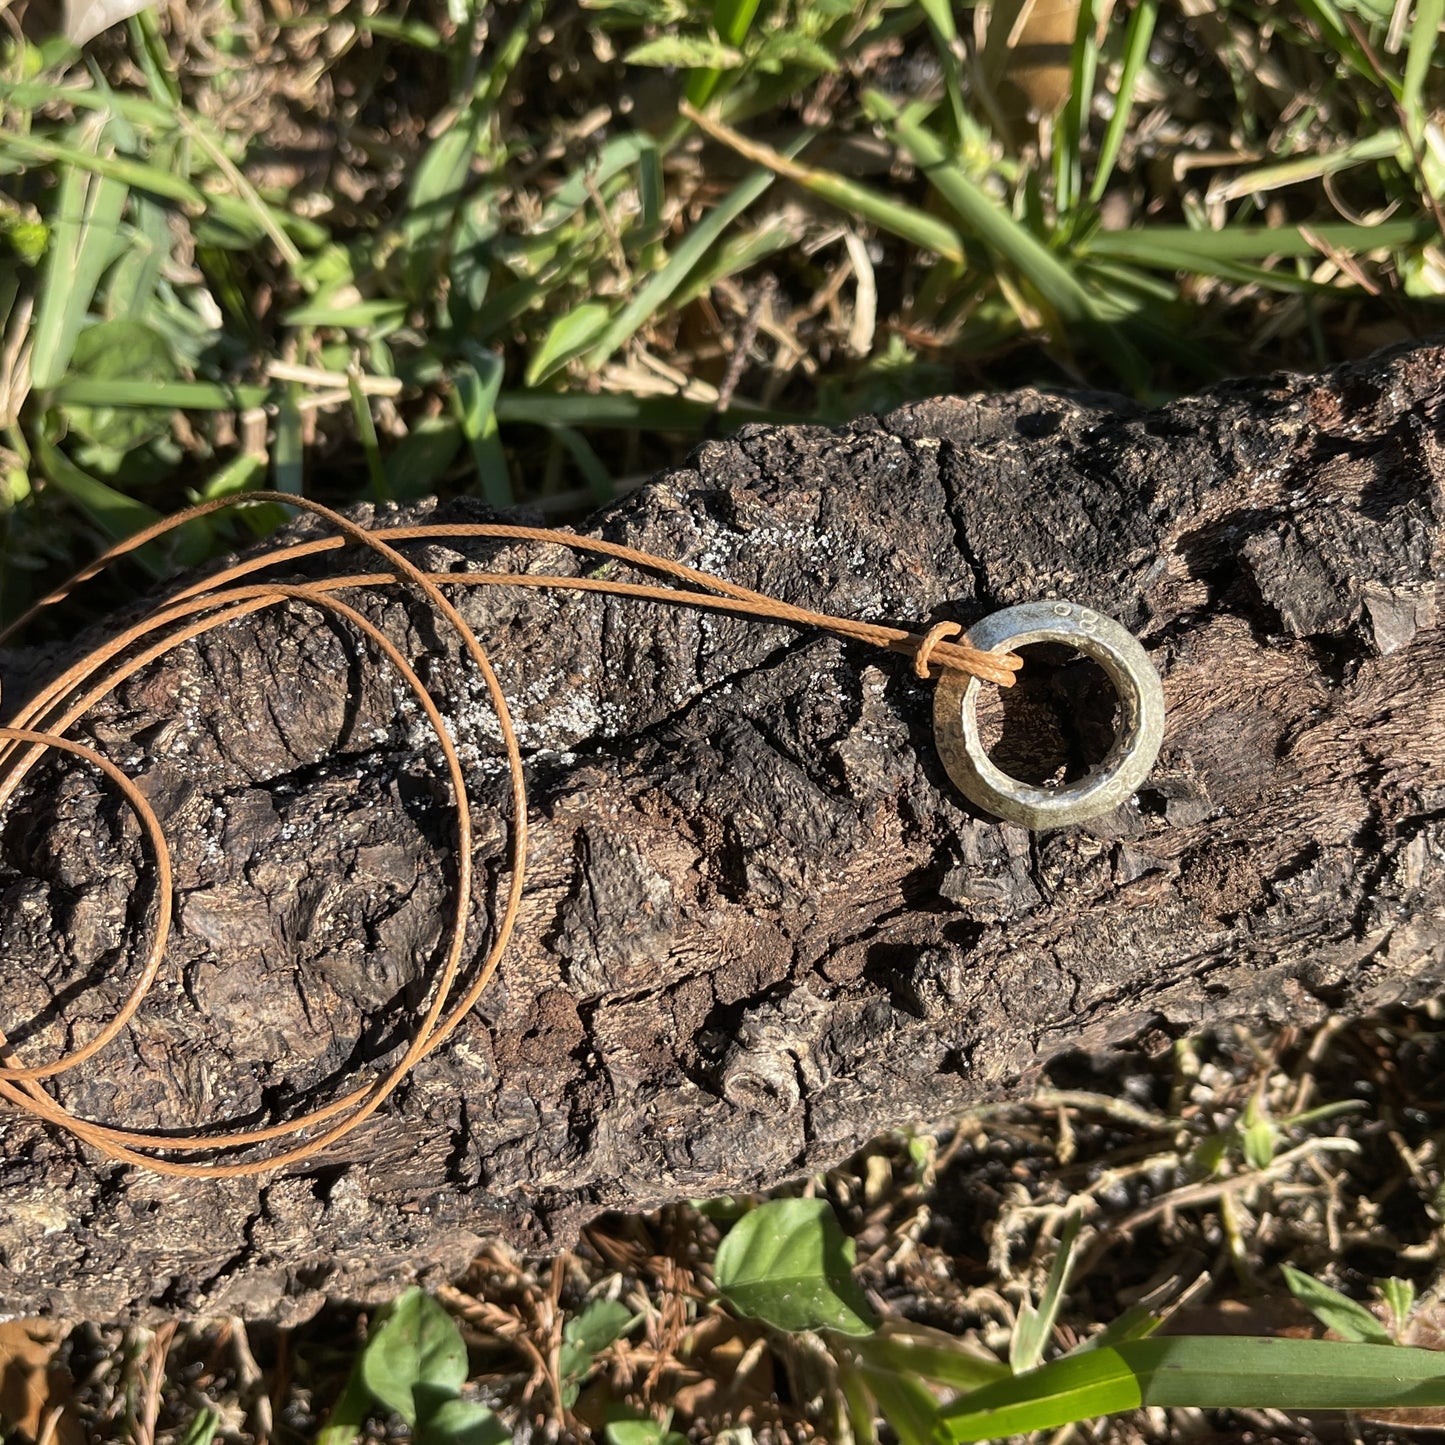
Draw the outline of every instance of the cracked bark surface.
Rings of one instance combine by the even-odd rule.
[[[975,815],[949,785],[932,745],[931,693],[906,660],[810,633],[600,595],[474,589],[460,605],[495,660],[525,749],[533,831],[528,886],[515,944],[475,1013],[369,1124],[318,1162],[257,1180],[184,1182],[115,1166],[7,1107],[0,1115],[0,1295],[8,1312],[108,1317],[235,1312],[295,1323],[328,1298],[383,1299],[413,1280],[457,1274],[489,1234],[534,1251],[565,1245],[595,1212],[764,1186],[832,1164],[882,1130],[1018,1091],[1060,1054],[1146,1047],[1235,1018],[1280,1025],[1424,996],[1445,974],[1445,641],[1435,610],[1445,548],[1445,348],[1421,345],[1322,376],[1249,379],[1149,412],[1114,396],[1034,393],[928,402],[842,429],[750,427],[593,519],[593,533],[685,561],[812,608],[912,626],[1058,595],[1107,611],[1141,636],[1165,679],[1169,730],[1155,775],[1132,803],[1086,827],[1035,836]],[[447,909],[452,831],[446,788],[422,718],[353,640],[306,608],[286,607],[220,630],[142,672],[78,728],[137,777],[173,839],[178,917],[163,979],[122,1039],[56,1091],[78,1114],[145,1127],[263,1121],[332,1092],[343,1071],[385,1058],[423,993]],[[0,822],[0,954],[7,962],[2,1024],[32,1061],[85,1039],[120,998],[150,903],[137,828],[120,801],[83,766],[40,768]],[[484,692],[395,592],[361,602],[425,667],[463,748],[477,821],[475,947],[483,945],[507,846],[506,781]],[[998,761],[1021,770],[1086,758],[1109,733],[1108,699],[1079,667],[1043,668],[1003,706]],[[414,548],[432,568],[593,569],[561,549],[473,544]],[[60,659],[0,653],[7,698]],[[481,516],[460,502],[436,518]]]

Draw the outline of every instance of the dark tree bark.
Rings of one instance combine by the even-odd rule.
[[[933,747],[930,689],[901,658],[815,634],[605,596],[476,589],[461,605],[495,658],[526,748],[533,834],[528,888],[516,943],[472,1018],[371,1123],[318,1163],[261,1179],[196,1184],[117,1167],[7,1107],[0,1114],[0,1295],[6,1310],[90,1316],[236,1312],[294,1322],[329,1297],[375,1298],[458,1271],[489,1234],[535,1251],[566,1244],[596,1211],[764,1186],[833,1164],[881,1130],[1018,1091],[1063,1052],[1151,1047],[1232,1018],[1279,1025],[1417,998],[1440,985],[1445,937],[1445,642],[1435,608],[1445,535],[1445,349],[1425,345],[1320,376],[1245,380],[1148,413],[1115,396],[1028,393],[930,402],[843,429],[750,427],[593,519],[592,531],[706,568],[810,608],[910,625],[1058,595],[1107,611],[1141,636],[1164,676],[1170,724],[1157,770],[1134,802],[1092,825],[1038,836],[974,815],[949,785]],[[257,1122],[329,1093],[343,1070],[383,1057],[434,966],[451,876],[449,802],[424,721],[352,639],[302,607],[225,628],[138,676],[81,728],[141,780],[174,839],[179,923],[162,982],[123,1039],[57,1091],[81,1115],[135,1125]],[[4,1025],[31,1059],[87,1037],[115,1003],[145,928],[146,870],[133,820],[88,768],[41,768],[0,822],[0,958],[5,959]],[[372,595],[361,605],[427,664],[472,774],[482,905],[496,906],[509,827],[494,724],[479,684],[399,595]],[[1002,709],[1006,763],[1041,772],[1097,747],[1109,714],[1086,668],[1042,668]],[[435,567],[584,568],[562,550],[479,545],[419,551]],[[15,654],[0,659],[11,704],[24,684]]]

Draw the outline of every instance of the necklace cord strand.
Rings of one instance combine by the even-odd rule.
[[[343,1139],[380,1108],[416,1064],[439,1047],[470,1012],[494,974],[517,926],[527,850],[527,801],[521,752],[508,706],[487,652],[443,588],[493,585],[593,592],[710,610],[757,620],[818,629],[912,657],[920,679],[939,666],[1009,687],[1022,661],[1014,654],[984,652],[946,639],[962,631],[957,623],[941,622],[921,633],[805,609],[641,549],[557,530],[495,523],[365,528],[322,504],[289,493],[253,492],[243,502],[274,502],[306,511],[333,529],[332,534],[269,550],[181,589],[150,613],[95,648],[39,690],[0,730],[0,810],[13,798],[26,776],[53,749],[92,766],[117,787],[139,826],[153,863],[154,919],[143,963],[122,1002],[88,1040],[46,1063],[24,1066],[0,1029],[0,1098],[74,1135],[112,1159],[168,1175],[214,1179],[254,1175],[305,1161]],[[449,926],[440,946],[442,964],[404,1051],[371,1081],[302,1114],[248,1130],[130,1130],[78,1117],[41,1085],[90,1060],[125,1030],[160,973],[173,921],[173,861],[161,822],[141,788],[93,746],[63,736],[85,713],[137,672],[183,644],[243,618],[288,603],[329,613],[376,646],[422,709],[441,750],[453,798],[456,855]],[[469,983],[464,981],[467,926],[473,899],[473,822],[460,758],[440,709],[410,662],[389,637],[336,593],[397,586],[408,587],[455,636],[485,684],[508,764],[511,816],[505,898],[483,960]],[[614,559],[673,578],[686,588],[546,573],[425,572],[396,548],[400,542],[467,538],[546,544]],[[119,558],[191,520],[237,504],[236,497],[203,503],[159,521],[110,548],[0,632],[0,643]],[[349,546],[363,546],[385,565],[379,570],[298,583],[242,582],[258,571]],[[215,1159],[280,1140],[295,1141],[257,1157]]]

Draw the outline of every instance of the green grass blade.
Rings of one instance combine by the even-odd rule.
[[[601,189],[617,175],[639,163],[644,155],[657,155],[657,145],[652,136],[639,132],[632,132],[610,139],[587,164],[574,170],[547,202],[536,228],[538,234],[549,232],[569,221],[590,202],[592,189]]]
[[[1226,183],[1209,189],[1212,200],[1229,202],[1257,193],[1334,174],[1355,166],[1409,154],[1406,139],[1398,127],[1389,127],[1337,150],[1311,151],[1301,155],[1243,172]]]
[[[797,245],[800,239],[799,231],[790,223],[763,227],[730,237],[695,271],[673,299],[675,307],[681,307],[709,291],[719,281],[749,269],[770,255]]]
[[[1132,1307],[1114,1320],[1102,1331],[1079,1346],[1077,1352],[1083,1352],[1095,1349],[1112,1347],[1122,1343],[1150,1337],[1165,1323],[1165,1317],[1157,1313],[1147,1305],[1142,1303]]]
[[[937,1331],[906,1327],[899,1330],[885,1328],[872,1335],[848,1341],[850,1351],[872,1372],[888,1372],[904,1377],[932,1381],[961,1391],[976,1390],[1013,1375],[1007,1364],[977,1352]]]
[[[479,135],[480,113],[461,115],[429,148],[416,168],[405,214],[398,225],[402,240],[403,268],[409,294],[417,300],[429,294],[435,285],[470,174]]]
[[[584,435],[573,427],[556,425],[552,430],[558,442],[564,447],[583,476],[594,498],[601,504],[614,500],[616,494],[612,476]]]
[[[476,95],[480,110],[487,115],[494,112],[529,42],[535,33],[546,7],[546,0],[527,0],[526,6],[518,13],[515,21],[505,40],[495,50],[492,65],[477,88]]]
[[[328,326],[343,329],[374,328],[378,330],[393,329],[404,321],[409,308],[405,300],[373,299],[340,306],[324,302],[303,305],[285,313],[284,320],[288,326]]]
[[[379,14],[368,15],[350,12],[346,18],[362,33],[369,33],[385,39],[395,41],[437,54],[445,54],[449,47],[435,28],[423,22],[404,17]],[[275,19],[270,22],[284,28],[288,26],[315,25],[314,17],[304,14]]]
[[[1072,1266],[1079,1233],[1080,1215],[1074,1211],[1067,1218],[1038,1306],[1027,1303],[1018,1312],[1009,1362],[1015,1374],[1035,1369],[1042,1360],[1045,1347],[1054,1327]]]
[[[874,1398],[883,1417],[892,1428],[900,1445],[930,1445],[938,1415],[938,1402],[920,1381],[892,1374],[872,1371],[866,1365],[860,1367],[859,1374]]]
[[[750,30],[761,0],[713,0],[713,26],[723,43],[735,48],[740,47]],[[689,77],[685,93],[689,103],[696,107],[706,104],[716,89],[723,72],[711,67],[694,71]]]
[[[585,302],[557,317],[549,327],[526,369],[523,380],[528,387],[534,387],[560,369],[594,343],[609,322],[609,307],[603,302]]]
[[[1393,1342],[1388,1328],[1363,1305],[1308,1274],[1287,1264],[1281,1264],[1281,1270],[1291,1294],[1302,1304],[1328,1329],[1348,1341],[1388,1346]]]
[[[1300,0],[1299,9],[1304,16],[1313,20],[1323,39],[1345,63],[1359,75],[1374,84],[1384,80],[1393,99],[1399,100],[1399,83],[1389,76],[1380,74],[1372,63],[1369,55],[1348,28],[1335,5],[1329,0]]]
[[[32,335],[31,384],[42,392],[57,385],[68,367],[74,347],[103,274],[122,249],[118,231],[129,190],[124,183],[108,175],[97,174],[83,166],[62,165],[62,179],[46,261],[45,280],[37,308]]]
[[[170,256],[172,240],[169,209],[147,195],[137,194],[131,197],[132,229],[126,250],[112,270],[107,285],[105,310],[111,317],[129,317],[139,319],[150,307],[156,296],[163,269]]]
[[[843,1406],[856,1445],[877,1445],[877,1432],[874,1419],[874,1401],[857,1367],[846,1356],[838,1359],[838,1374]]]
[[[152,98],[159,105],[178,106],[181,101],[181,93],[155,12],[148,7],[127,19],[127,31],[133,53],[144,75]]]
[[[56,106],[65,110],[115,112],[150,133],[169,133],[174,125],[173,109],[137,95],[112,92],[92,84],[56,83],[37,79],[16,81],[0,79],[0,99],[17,111],[29,113]]]
[[[990,249],[1010,262],[1032,285],[1063,321],[1075,323],[1092,319],[1092,306],[1088,294],[1066,265],[947,156],[941,143],[920,124],[903,114],[881,93],[869,90],[863,98],[868,111],[885,124],[900,145],[971,232]]]
[[[677,246],[660,269],[648,279],[614,319],[587,358],[587,365],[594,370],[600,367],[664,306],[727,228],[767,190],[774,178],[770,170],[758,169],[749,174],[724,200],[697,223]]]
[[[1117,1348],[1143,1381],[1143,1403],[1147,1406],[1194,1406],[1200,1408],[1266,1408],[1290,1410],[1438,1407],[1445,1404],[1445,1356],[1431,1350],[1319,1340],[1214,1336],[1181,1336],[1135,1342]]]
[[[1147,1339],[1065,1356],[1038,1370],[974,1393],[943,1412],[937,1440],[970,1442],[1058,1426],[1140,1406],[1208,1408],[1264,1408],[1293,1410],[1437,1407],[1445,1403],[1445,1358],[1433,1351],[1328,1341],[1216,1336],[1183,1336]]]
[[[379,502],[390,500],[390,490],[369,400],[362,389],[359,374],[354,370],[348,372],[348,388],[358,435],[366,460],[374,498]]]
[[[1417,137],[1422,136],[1429,117],[1422,102],[1425,82],[1430,72],[1439,41],[1441,24],[1445,17],[1445,0],[1416,0],[1399,103]]]
[[[6,134],[0,137],[0,156],[8,155],[26,163],[73,166],[132,189],[141,190],[165,199],[196,207],[203,207],[208,199],[187,180],[143,162],[114,155],[105,155],[41,137]]]
[[[1082,142],[1087,133],[1097,69],[1098,50],[1095,38],[1095,12],[1092,0],[1080,0],[1070,60],[1070,93],[1059,115],[1054,141],[1055,197],[1056,212],[1062,223],[1074,215],[1082,189]]]
[[[483,496],[493,507],[504,508],[514,505],[514,499],[504,453],[500,445],[496,406],[504,370],[501,356],[472,343],[463,343],[467,359],[453,369],[453,409],[472,454]]]
[[[1297,227],[1235,227],[1219,231],[1199,230],[1187,227],[1156,226],[1127,231],[1095,231],[1079,243],[1081,253],[1158,269],[1206,269],[1211,262],[1263,260],[1274,257],[1319,257],[1319,247]],[[1434,228],[1423,218],[1384,222],[1373,226],[1328,222],[1309,228],[1311,234],[1332,249],[1354,255],[1380,250],[1393,250],[1417,244],[1432,234]]]
[[[274,438],[271,453],[275,490],[292,495],[304,495],[304,448],[302,438],[302,419],[299,404],[301,389],[298,383],[290,383],[282,392],[276,421]]]
[[[919,0],[919,8],[923,11],[943,72],[945,88],[952,117],[955,134],[960,140],[969,133],[969,117],[963,97],[958,44],[959,38],[951,0]]]
[[[1128,20],[1124,41],[1124,55],[1118,90],[1114,98],[1114,108],[1106,129],[1089,195],[1090,201],[1097,204],[1105,193],[1127,131],[1139,78],[1146,62],[1158,14],[1158,0],[1138,0]]]
[[[985,1387],[942,1411],[934,1438],[941,1441],[972,1442],[1029,1432],[1136,1408],[1143,1402],[1142,1387],[1136,1373],[1114,1348],[1065,1356],[1037,1370]]]
[[[107,537],[119,541],[160,520],[160,514],[145,504],[120,492],[78,468],[55,446],[42,436],[36,439],[36,460],[50,484],[79,508]],[[134,560],[155,579],[163,578],[169,571],[156,545],[150,544],[133,553]]]
[[[150,383],[76,378],[62,383],[55,389],[54,400],[58,405],[160,407],[207,411],[240,410],[267,404],[276,399],[276,390],[270,387],[202,382],[168,382]]]
[[[683,113],[689,115],[706,133],[730,146],[741,155],[766,167],[852,216],[863,218],[881,229],[959,264],[964,260],[962,243],[955,228],[923,211],[836,174],[796,162],[793,157],[809,137],[783,153],[751,141],[729,127],[685,107]]]

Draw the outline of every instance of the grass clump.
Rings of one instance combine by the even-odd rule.
[[[0,545],[6,561],[0,615],[12,616],[55,574],[177,504],[264,484],[333,501],[474,491],[500,507],[521,499],[560,514],[608,499],[709,433],[751,418],[841,419],[924,394],[1030,381],[1089,383],[1156,397],[1263,364],[1316,365],[1432,327],[1445,268],[1439,207],[1438,6],[1304,5],[1287,26],[1268,5],[1184,15],[1156,4],[1068,6],[1052,33],[1026,4],[955,11],[942,3],[634,0],[457,4],[378,14],[348,3],[319,13],[227,2],[141,11],[79,52],[58,37],[12,31],[0,52],[0,241],[11,260],[0,279]],[[235,523],[206,522],[144,560],[158,573],[235,542]]]

